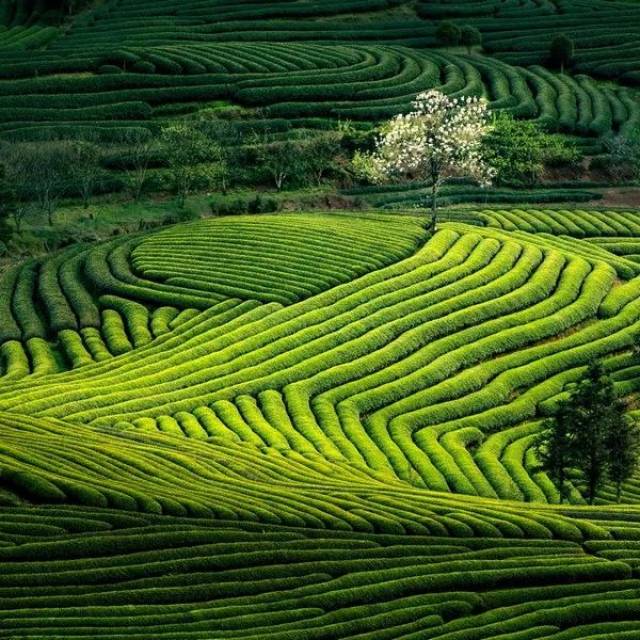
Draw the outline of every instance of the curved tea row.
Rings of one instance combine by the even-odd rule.
[[[385,639],[436,638],[451,640],[502,638],[631,638],[637,631],[638,581],[633,569],[637,564],[616,541],[500,540],[482,535],[453,537],[438,535],[330,531],[228,521],[133,514],[103,509],[51,507],[0,509],[3,526],[0,531],[0,638],[167,638],[175,639],[240,638],[358,638]]]
[[[633,398],[640,386],[640,367],[633,349],[640,326],[640,280],[630,266],[639,264],[617,248],[635,237],[634,213],[575,211],[566,216],[540,209],[470,211],[463,222],[446,222],[428,241],[420,217],[378,214],[242,216],[205,220],[89,247],[72,247],[44,261],[31,261],[2,277],[0,330],[10,337],[0,347],[5,375],[0,390],[0,638],[137,640],[226,638],[510,640],[631,639],[639,633],[640,483],[636,477],[624,484],[624,506],[615,504],[615,491],[605,485],[594,507],[584,506],[580,474],[572,473],[571,505],[559,505],[558,490],[538,466],[534,444],[541,422],[593,358],[601,357],[620,394]]]
[[[420,239],[421,229],[415,218],[349,220],[339,217],[317,218],[317,243],[296,234],[296,224],[316,225],[304,216],[279,216],[256,219],[239,217],[180,226],[141,239],[130,254],[108,244],[90,253],[91,262],[104,255],[112,265],[129,260],[138,285],[111,277],[101,298],[102,316],[92,332],[51,324],[59,333],[58,345],[26,337],[36,378],[18,379],[29,371],[18,335],[2,346],[10,387],[0,393],[1,409],[135,431],[140,429],[202,439],[217,436],[320,455],[395,476],[416,486],[481,496],[558,501],[558,495],[543,474],[536,474],[531,448],[537,427],[527,428],[519,465],[498,463],[492,434],[504,432],[552,411],[554,400],[594,357],[603,358],[625,396],[634,393],[640,381],[631,352],[638,320],[638,263],[581,240],[449,223],[415,255],[402,259]],[[72,363],[80,368],[58,375],[43,365],[59,347],[68,352],[70,343],[89,354]],[[336,230],[352,223],[354,236],[333,236],[330,258],[322,266],[323,226],[330,220]],[[161,305],[168,295],[185,300],[186,312]],[[372,244],[384,224],[387,247]],[[630,500],[637,492],[632,483],[626,488]],[[67,298],[48,296],[62,307]],[[396,262],[383,267],[383,255]],[[247,234],[260,232],[253,245]],[[235,248],[233,238],[246,238]]]
[[[493,59],[373,44],[332,45],[296,44],[204,44],[196,42],[149,46],[132,46],[86,53],[76,59],[70,50],[56,53],[55,49],[33,54],[28,62],[12,64],[10,59],[0,72],[0,113],[4,135],[35,136],[52,129],[68,133],[71,127],[87,127],[89,122],[116,137],[132,126],[156,130],[169,107],[194,111],[222,99],[251,109],[261,108],[272,121],[282,119],[302,127],[320,118],[380,121],[407,110],[418,93],[434,87],[450,95],[485,95],[493,108],[521,117],[535,119],[545,128],[595,139],[615,131],[625,135],[640,124],[640,106],[629,89],[601,86],[586,76],[557,75],[541,67],[518,68]]]
[[[197,317],[199,311],[207,309],[210,315],[235,316],[264,302],[287,305],[410,254],[422,240],[424,233],[421,225],[413,222],[399,224],[388,216],[371,216],[366,219],[303,215],[277,218],[244,218],[241,225],[230,219],[216,221],[215,234],[209,233],[209,224],[195,224],[145,237],[120,238],[97,247],[75,246],[45,260],[31,260],[4,273],[0,278],[0,350],[3,372],[14,380],[31,372],[40,376],[95,361],[101,362],[147,344]],[[254,239],[252,245],[244,241],[246,233]]]

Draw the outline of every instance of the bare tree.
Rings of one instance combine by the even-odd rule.
[[[220,166],[224,161],[218,144],[210,139],[197,122],[181,122],[165,127],[162,131],[161,137],[162,153],[169,166],[174,189],[180,205],[183,206],[188,195],[198,187],[207,188],[219,178]]]
[[[126,146],[126,156],[123,166],[127,179],[128,187],[134,200],[137,201],[141,198],[148,180],[148,175],[156,144],[149,132],[134,129],[126,135],[124,142]]]
[[[49,225],[54,226],[54,216],[61,198],[68,192],[72,160],[72,156],[69,143],[65,141],[48,141],[35,143],[26,143],[26,152],[27,174],[30,179],[30,189],[40,209],[46,216]]]
[[[2,192],[1,196],[5,219],[12,219],[16,235],[22,235],[23,227],[23,222],[29,213],[33,212],[33,205],[31,201],[31,185],[32,181],[31,172],[32,161],[31,147],[23,143],[7,143],[0,145],[0,164],[2,168]]]
[[[102,179],[104,172],[100,163],[101,157],[101,151],[99,146],[91,142],[85,141],[74,141],[70,147],[71,158],[70,167],[70,171],[73,188],[81,197],[84,209],[88,208],[91,199],[97,187]]]

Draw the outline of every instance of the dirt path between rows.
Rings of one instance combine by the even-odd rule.
[[[617,187],[597,190],[603,194],[603,198],[593,203],[596,207],[619,207],[640,208],[640,187]]]

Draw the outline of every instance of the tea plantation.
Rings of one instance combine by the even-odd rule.
[[[603,0],[561,1],[497,0],[406,2],[402,0],[292,0],[268,2],[109,0],[92,5],[64,28],[50,26],[41,1],[34,13],[31,0],[0,2],[0,22],[6,25],[0,32],[0,133],[4,138],[38,139],[53,133],[78,136],[87,131],[99,132],[105,140],[117,140],[129,129],[157,130],[169,115],[192,112],[222,102],[260,111],[275,128],[326,128],[336,119],[368,122],[382,120],[407,109],[417,93],[433,87],[453,95],[485,95],[493,108],[538,121],[543,126],[582,137],[591,146],[604,134],[640,128],[640,109],[635,89],[640,83],[640,7],[637,3]],[[437,24],[446,18],[481,29],[486,55],[437,48]],[[546,70],[547,50],[555,33],[568,33],[576,42],[575,74],[569,76]]]
[[[635,638],[640,633],[640,478],[625,482],[621,506],[612,487],[604,486],[594,506],[584,504],[581,476],[573,475],[570,502],[559,506],[559,491],[537,464],[534,441],[544,418],[593,358],[601,358],[621,395],[632,399],[640,388],[640,367],[633,350],[640,326],[639,214],[635,212],[534,209],[467,210],[461,223],[453,211],[432,238],[427,237],[420,216],[382,214],[298,214],[208,219],[94,245],[79,245],[6,271],[1,279],[0,502],[0,638],[379,638],[504,639]]]
[[[0,0],[0,640],[638,640],[640,636],[640,471],[618,485],[607,478],[591,501],[584,473],[568,466],[565,493],[541,460],[540,436],[594,362],[600,362],[633,425],[640,422],[640,4],[630,0]],[[379,124],[411,109],[418,94],[431,90],[490,109],[485,129],[528,127],[549,153],[541,161],[523,160],[522,174],[481,189],[460,174],[441,187],[433,228],[422,208],[437,179],[366,183],[353,156],[373,152]],[[559,35],[572,45],[570,61],[551,59]],[[176,139],[186,141],[188,159],[169,157]],[[330,155],[313,164],[325,141]]]

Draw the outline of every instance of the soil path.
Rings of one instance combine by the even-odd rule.
[[[640,208],[640,187],[618,187],[614,188],[608,188],[600,190],[604,197],[593,204],[598,207],[619,207]]]

